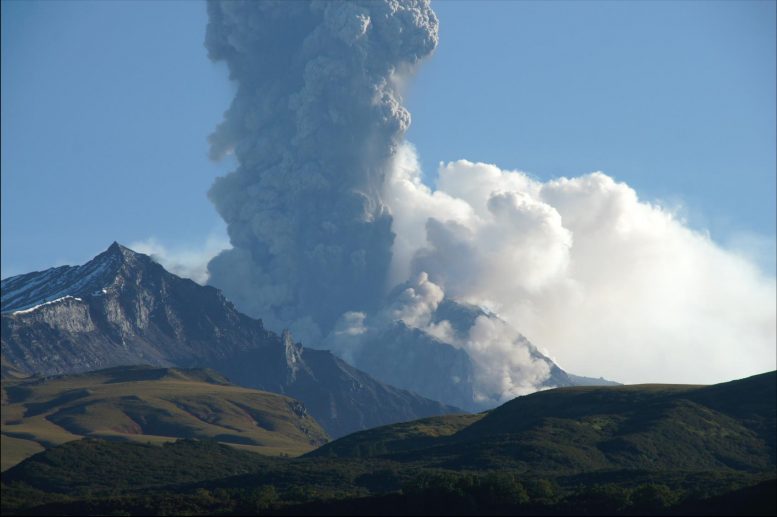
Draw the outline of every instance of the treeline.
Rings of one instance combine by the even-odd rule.
[[[768,480],[753,487],[727,490],[724,494],[712,497],[705,497],[706,490],[702,487],[693,491],[674,489],[659,483],[643,483],[630,488],[611,483],[564,489],[551,479],[522,478],[512,473],[464,474],[445,472],[422,473],[399,493],[369,498],[311,503],[288,508],[278,514],[354,515],[391,515],[395,514],[416,515],[647,515],[777,515],[777,479]]]
[[[342,498],[343,492],[336,494],[320,487],[300,485],[284,489],[268,484],[252,487],[189,488],[91,494],[83,492],[78,496],[48,493],[18,483],[3,487],[2,515],[17,514],[48,515],[68,514],[91,515],[119,514],[138,515],[195,515],[200,514],[233,515],[255,514],[278,515],[313,514],[322,515],[391,515],[396,514],[419,515],[533,515],[675,515],[686,514],[713,515],[718,514],[777,515],[777,480],[773,479],[745,489],[733,489],[712,498],[703,497],[704,490],[694,491],[673,488],[659,483],[643,483],[630,488],[612,483],[564,488],[551,479],[521,477],[509,472],[463,473],[444,471],[422,472],[406,482],[395,492],[369,496],[365,490],[354,490],[351,497]]]
[[[153,515],[331,514],[410,515],[542,514],[607,515],[651,514],[754,514],[777,515],[774,471],[748,473],[725,470],[702,472],[651,471],[601,471],[532,475],[524,471],[505,469],[483,470],[443,469],[424,462],[403,463],[377,458],[268,458],[208,441],[181,440],[160,447],[122,442],[81,439],[41,453],[2,474],[2,514]]]

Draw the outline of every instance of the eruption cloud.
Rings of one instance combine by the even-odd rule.
[[[386,185],[385,198],[394,215],[393,228],[397,235],[391,276],[397,278],[422,272],[451,298],[487,307],[553,356],[562,367],[579,374],[608,377],[624,382],[719,382],[774,369],[777,362],[777,290],[775,278],[762,272],[751,260],[717,246],[707,235],[689,229],[676,215],[660,206],[641,201],[633,189],[600,172],[542,182],[519,171],[505,171],[493,165],[462,160],[441,165],[435,191],[424,185],[414,149],[406,143],[397,155],[394,171]],[[514,353],[492,346],[488,355],[496,366],[512,359]]]
[[[505,171],[493,165],[460,160],[440,166],[436,190],[424,184],[414,148],[403,140],[411,117],[402,106],[400,86],[436,47],[438,24],[428,1],[256,2],[250,1],[209,2],[206,44],[210,58],[227,64],[238,93],[210,141],[213,159],[234,152],[239,168],[216,181],[208,195],[226,223],[231,246],[208,263],[209,279],[243,310],[276,331],[287,327],[308,346],[328,347],[355,364],[367,346],[380,346],[379,337],[396,321],[467,353],[472,365],[473,407],[488,407],[549,385],[555,365],[539,352],[553,357],[571,372],[625,382],[715,382],[775,369],[776,279],[760,271],[750,260],[720,247],[663,207],[640,200],[633,189],[600,172],[542,182],[519,171]],[[485,308],[465,324],[440,317],[437,310],[449,300]]]
[[[402,107],[399,86],[416,62],[433,51],[437,43],[437,20],[427,1],[261,2],[247,1],[209,2],[206,44],[211,60],[225,61],[238,91],[220,126],[210,138],[213,159],[233,151],[240,167],[215,182],[208,195],[225,221],[233,249],[221,253],[209,263],[210,282],[217,285],[247,313],[264,319],[271,328],[289,327],[306,340],[316,340],[330,331],[338,317],[347,311],[375,310],[385,292],[393,242],[392,219],[380,196],[388,168],[410,122],[410,114]]]

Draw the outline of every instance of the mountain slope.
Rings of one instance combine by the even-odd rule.
[[[1,284],[2,290],[0,297],[0,311],[4,312],[21,311],[68,296],[77,297],[100,292],[100,290],[111,282],[117,270],[121,267],[122,258],[119,246],[115,243],[109,250],[101,254],[93,260],[81,266],[62,266],[46,270],[42,272],[34,272],[13,277],[3,280]]]
[[[367,339],[365,344],[351,354],[351,362],[358,367],[381,381],[413,391],[427,397],[471,411],[479,409],[474,399],[473,382],[473,367],[471,359],[465,351],[449,345],[418,329],[412,328],[401,321],[397,321],[386,328]]]
[[[379,382],[364,372],[351,366],[328,351],[308,349],[292,342],[289,333],[282,335],[283,348],[247,350],[225,360],[213,361],[213,366],[239,384],[286,394],[305,402],[317,420],[323,424],[332,437],[343,436],[355,431],[379,426],[388,421],[397,422],[413,420],[421,417],[461,412],[458,408],[440,403],[410,392]],[[338,389],[326,389],[331,386]]]
[[[165,367],[216,367],[239,385],[287,394],[304,402],[313,416],[333,437],[384,424],[452,412],[455,408],[383,384],[324,351],[308,350],[293,342],[289,334],[280,336],[264,328],[262,322],[241,314],[217,289],[174,276],[147,256],[114,243],[108,249],[83,266],[54,268],[46,271],[8,278],[2,281],[2,353],[5,370],[40,375],[70,374],[121,365],[142,364]]]
[[[9,441],[2,449],[4,470],[20,457],[19,448],[49,447],[86,436],[147,442],[167,441],[178,438],[213,439],[265,454],[300,454],[328,441],[327,435],[300,402],[282,395],[233,386],[216,372],[205,370],[181,370],[134,366],[114,368],[76,375],[3,381],[2,436],[30,443],[24,444]]]

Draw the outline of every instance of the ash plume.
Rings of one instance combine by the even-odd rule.
[[[270,328],[291,327],[299,338],[316,339],[327,333],[345,311],[374,311],[385,292],[393,245],[392,218],[381,197],[387,171],[411,119],[402,105],[398,86],[419,60],[431,53],[437,44],[437,20],[427,1],[389,0],[354,2],[259,2],[249,1],[209,2],[206,47],[212,60],[226,62],[238,91],[221,124],[210,138],[213,159],[234,152],[239,168],[215,182],[208,195],[225,221],[233,249],[222,252],[209,263],[210,282],[218,286],[247,313],[264,319]]]
[[[600,172],[542,182],[525,173],[460,159],[439,167],[436,189],[425,185],[414,148],[403,139],[411,118],[401,104],[400,86],[437,44],[438,21],[426,0],[283,2],[234,1],[210,2],[206,46],[212,60],[225,62],[237,87],[235,98],[210,141],[213,159],[234,152],[238,169],[217,180],[208,194],[226,223],[232,249],[223,251],[208,263],[209,280],[241,309],[277,331],[288,328],[308,346],[329,348],[359,367],[359,357],[376,345],[391,350],[381,338],[394,322],[463,351],[471,362],[473,404],[488,408],[515,396],[551,386],[558,363],[573,372],[627,382],[718,382],[774,368],[777,319],[777,285],[773,274],[759,270],[750,259],[723,248],[660,205],[643,201],[632,188]],[[478,308],[444,318],[446,303]],[[429,369],[428,377],[451,377],[450,372]]]

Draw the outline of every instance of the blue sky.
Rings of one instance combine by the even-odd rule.
[[[642,198],[680,208],[692,227],[708,231],[716,241],[730,245],[766,248],[758,260],[774,272],[776,111],[775,102],[775,3],[766,1],[703,2],[468,2],[433,2],[440,19],[440,44],[434,57],[424,64],[408,90],[406,103],[414,118],[408,138],[417,146],[428,182],[433,182],[437,163],[464,158],[524,170],[543,180],[600,170],[634,187]],[[207,18],[201,2],[38,2],[2,1],[2,276],[86,260],[116,240],[127,243],[154,237],[171,247],[197,246],[224,228],[205,194],[214,178],[228,171],[233,164],[208,161],[207,138],[234,94],[224,67],[209,62],[202,44]]]

